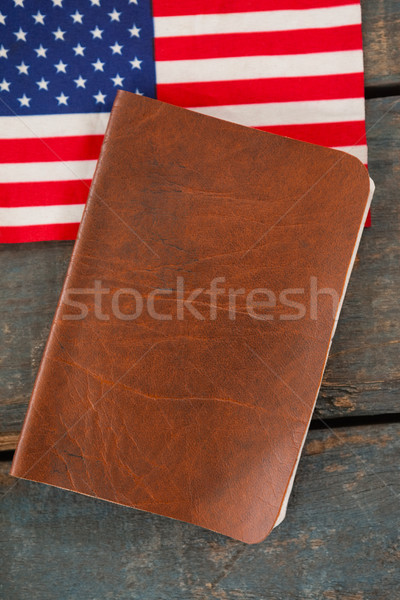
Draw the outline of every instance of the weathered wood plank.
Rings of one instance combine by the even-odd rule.
[[[356,415],[366,415],[397,412],[400,387],[400,323],[398,317],[398,291],[400,287],[400,250],[398,190],[400,186],[399,140],[400,116],[400,98],[368,100],[367,107],[370,150],[370,170],[377,186],[373,207],[373,228],[364,232],[357,261],[350,282],[317,405],[316,415],[323,418]],[[21,427],[32,388],[72,249],[72,242],[52,242],[34,244],[0,245],[0,262],[2,277],[0,293],[0,312],[3,325],[0,330],[0,345],[2,358],[0,372],[1,387],[0,398],[0,435],[6,448],[14,448],[17,434]]]
[[[366,87],[391,86],[400,86],[400,4],[398,0],[361,0],[362,8],[363,35],[364,53],[365,83]]]
[[[1,545],[3,598],[42,600],[64,599],[167,600],[284,600],[394,600],[400,587],[398,532],[395,525],[398,508],[399,481],[397,464],[400,447],[399,424],[310,431],[285,520],[262,544],[249,546],[197,527],[35,483],[14,479],[8,476],[9,463],[3,463],[0,484],[5,494],[2,503]]]

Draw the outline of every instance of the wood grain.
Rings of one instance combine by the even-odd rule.
[[[361,0],[362,12],[365,78],[365,84],[367,88],[377,88],[381,86],[390,86],[394,87],[400,85],[400,2],[396,0]]]
[[[373,203],[373,227],[364,233],[355,267],[351,278],[320,393],[315,418],[367,415],[397,412],[400,387],[400,325],[398,317],[398,291],[400,287],[400,251],[398,190],[400,185],[400,169],[399,158],[400,98],[391,98],[367,101],[367,124],[369,129],[370,171],[377,187]],[[7,449],[15,446],[17,434],[21,427],[72,249],[73,242],[47,242],[45,243],[9,245],[0,245],[0,265],[2,276],[0,295],[0,312],[3,325],[0,330],[1,365],[0,428],[0,443],[6,444]]]
[[[283,600],[393,600],[400,585],[398,536],[395,525],[398,503],[399,483],[397,461],[400,449],[399,424],[310,431],[285,520],[262,544],[249,546],[197,527],[39,484],[11,478],[8,474],[10,463],[3,463],[0,482],[3,493],[1,531],[2,539],[8,542],[1,547],[3,598],[52,600],[57,599],[170,600]]]

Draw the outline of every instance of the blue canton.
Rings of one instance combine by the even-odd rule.
[[[109,112],[118,89],[123,89],[155,98],[155,71],[153,51],[153,23],[150,0],[1,0],[0,5],[0,115],[20,115]]]

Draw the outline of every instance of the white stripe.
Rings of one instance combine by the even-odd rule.
[[[0,208],[0,225],[6,227],[16,227],[34,225],[41,225],[65,223],[80,223],[84,207],[84,204],[78,204],[76,205],[56,205],[28,207]]]
[[[327,28],[361,23],[361,11],[359,2],[345,6],[332,7],[313,9],[287,10],[278,10],[236,13],[158,17],[154,18],[155,37],[190,36],[230,33],[281,31],[317,28]]]
[[[21,182],[68,181],[92,179],[97,160],[88,160],[86,161],[45,162],[31,163],[8,163],[0,164],[0,183]]]
[[[210,116],[252,127],[263,126],[324,123],[354,121],[364,120],[365,110],[364,98],[312,101],[253,104],[193,108],[191,109]]]
[[[93,135],[100,135],[104,134],[108,121],[110,113],[89,113],[85,114],[42,115],[26,116],[12,116],[0,117],[0,139],[21,138],[34,138],[66,136]]]
[[[367,164],[368,157],[367,150],[367,145],[360,145],[358,146],[351,146],[335,147],[335,149],[351,154],[360,160],[363,164]]]
[[[222,81],[264,78],[313,76],[320,75],[355,73],[363,71],[363,59],[362,50],[332,52],[289,55],[236,57],[188,60],[156,61],[156,78],[157,84]]]

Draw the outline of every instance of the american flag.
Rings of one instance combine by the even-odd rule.
[[[116,90],[121,88],[245,125],[350,152],[367,164],[360,1],[356,0],[96,0],[2,0],[0,15],[0,242],[21,242],[75,238]]]

